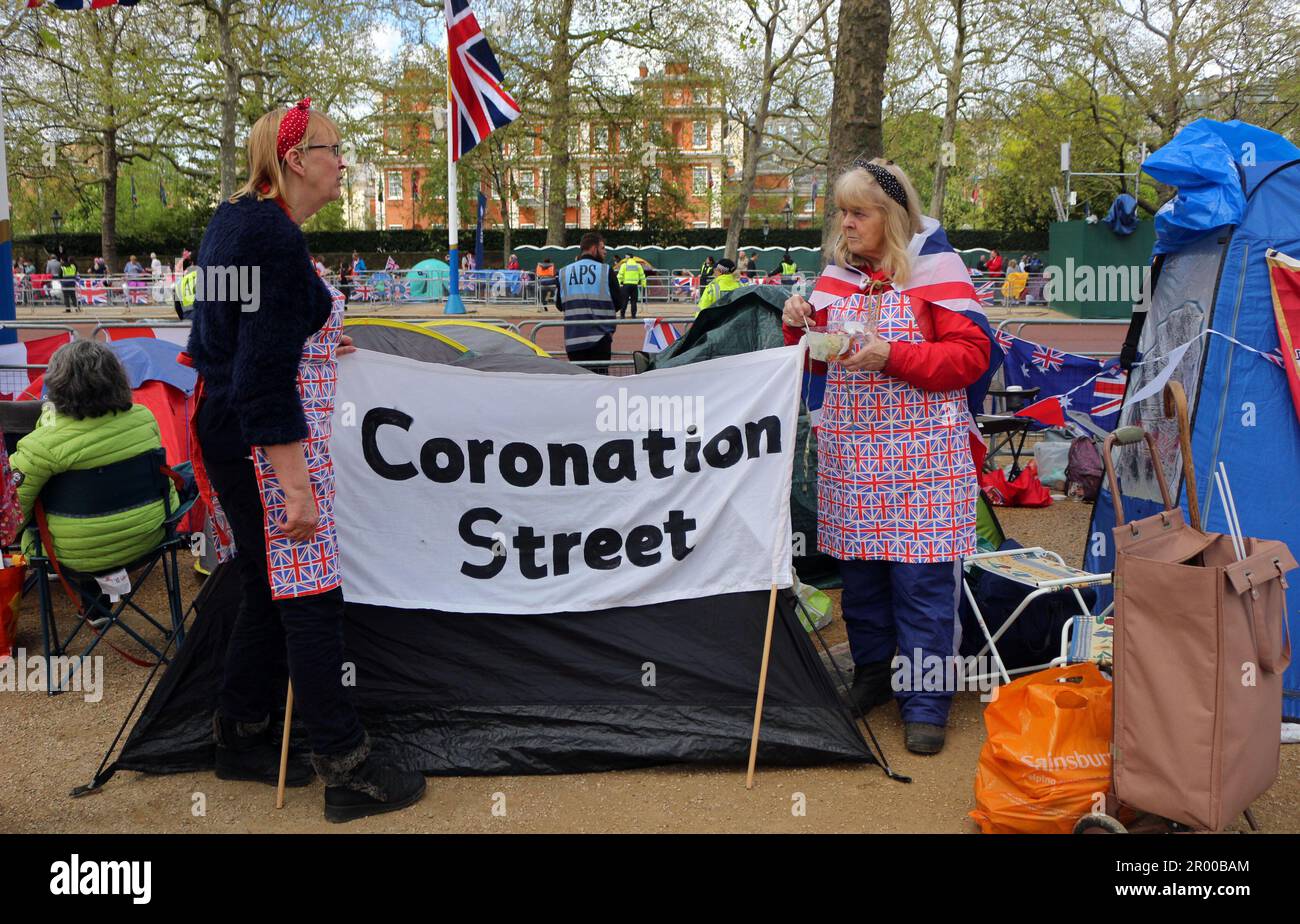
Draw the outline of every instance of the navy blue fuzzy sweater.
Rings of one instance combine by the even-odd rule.
[[[197,260],[201,280],[214,278],[205,271],[238,267],[240,272],[256,274],[258,300],[256,310],[242,310],[237,287],[226,300],[213,300],[214,292],[203,292],[196,302],[188,351],[204,381],[206,398],[198,419],[198,433],[204,456],[218,462],[247,457],[250,445],[278,445],[306,438],[306,422],[295,383],[304,342],[327,321],[331,307],[330,293],[311,266],[304,234],[275,201],[242,197],[234,203],[221,203],[204,233]]]

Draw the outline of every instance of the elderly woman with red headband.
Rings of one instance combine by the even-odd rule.
[[[942,681],[932,690],[935,663],[942,666],[945,678],[955,652],[960,559],[974,552],[978,483],[969,443],[966,388],[981,378],[989,364],[990,340],[976,322],[905,293],[911,270],[910,245],[923,227],[917,194],[903,171],[887,160],[859,161],[837,179],[832,193],[840,215],[834,262],[860,271],[861,292],[834,300],[816,312],[801,296],[790,297],[782,311],[787,343],[797,342],[809,322],[862,330],[850,353],[830,362],[818,433],[818,548],[839,560],[843,582],[842,609],[856,670],[850,696],[863,712],[894,697],[898,700],[905,725],[905,746],[915,753],[936,754],[943,746],[952,690]],[[906,684],[892,684],[895,651],[904,659]],[[919,675],[924,689],[911,689]]]
[[[312,749],[311,764],[325,782],[325,816],[330,821],[344,821],[410,806],[424,794],[425,779],[375,758],[343,677],[343,600],[333,513],[334,489],[329,443],[338,357],[354,349],[342,330],[344,296],[315,274],[300,224],[341,194],[340,133],[335,123],[304,100],[291,109],[271,111],[253,124],[248,141],[249,180],[214,214],[200,245],[197,264],[202,279],[235,272],[241,284],[199,293],[187,352],[202,381],[193,430],[201,451],[200,486],[215,497],[216,522],[230,527],[243,596],[229,644],[214,727],[218,777],[276,782],[279,750],[269,730],[270,715],[286,690],[276,679],[287,669],[295,692],[296,713],[305,720]],[[311,780],[311,766],[300,760],[290,762],[289,783],[304,785]]]

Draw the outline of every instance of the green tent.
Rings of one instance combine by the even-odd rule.
[[[657,354],[636,353],[636,372],[683,365],[715,358],[783,346],[781,308],[791,292],[787,287],[772,285],[751,285],[727,292],[713,305],[701,312],[687,332],[667,349]],[[823,588],[838,586],[838,572],[833,559],[817,551],[815,539],[817,527],[816,442],[806,407],[799,417],[791,501],[792,530],[797,539],[802,536],[803,556],[796,556],[794,564],[802,580]],[[977,509],[977,531],[982,552],[998,549],[1005,537],[992,507],[981,493]]]

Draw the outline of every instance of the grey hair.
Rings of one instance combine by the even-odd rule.
[[[114,412],[129,410],[133,403],[126,370],[112,349],[98,340],[77,339],[59,348],[50,359],[44,381],[47,396],[58,413],[77,419],[95,418]]]

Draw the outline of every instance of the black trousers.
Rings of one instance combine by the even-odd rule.
[[[630,311],[630,317],[634,319],[637,317],[637,308],[639,292],[639,285],[625,285],[621,287],[625,296],[626,304],[626,310]],[[624,312],[619,312],[619,318],[624,318]]]
[[[612,334],[589,348],[577,350],[567,349],[567,355],[570,362],[593,361],[607,361],[611,359],[612,345]],[[594,372],[607,375],[609,370],[607,366],[588,367]]]
[[[267,570],[263,509],[251,458],[230,462],[208,462],[207,472],[234,534],[237,550],[233,564],[237,568],[243,592],[227,652],[219,703],[223,717],[246,723],[260,722],[285,698],[286,690],[281,681],[287,667],[294,686],[295,715],[306,723],[312,750],[319,755],[339,755],[357,748],[365,737],[354,703],[351,686],[344,686],[343,595],[339,588],[320,594],[278,601],[272,599]]]

